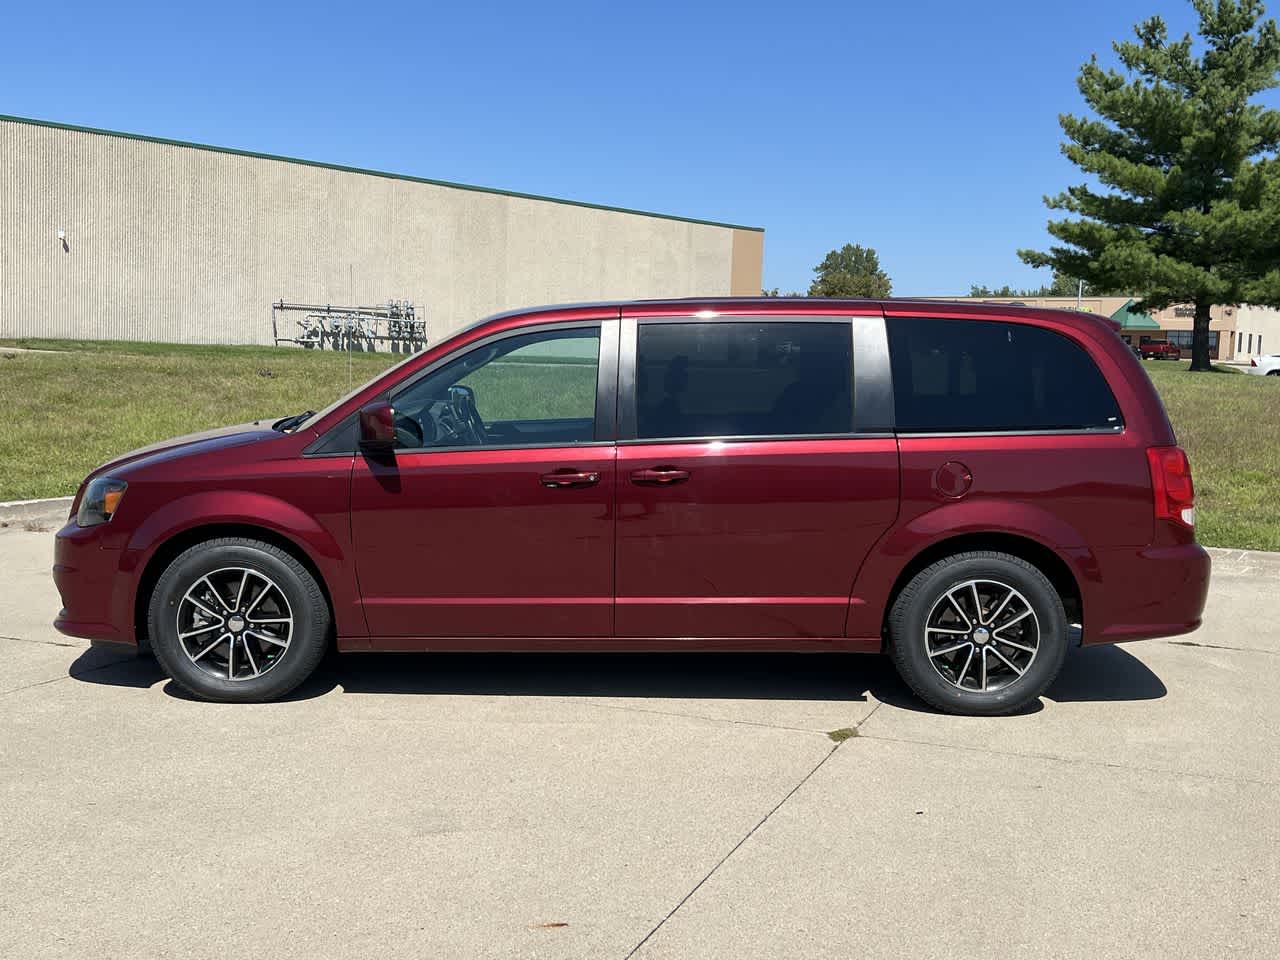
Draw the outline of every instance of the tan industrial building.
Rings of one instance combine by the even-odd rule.
[[[1142,312],[1137,309],[1139,296],[1130,297],[1021,297],[957,297],[944,299],[996,303],[1015,303],[1030,306],[1080,310],[1108,317],[1119,323],[1121,338],[1135,346],[1151,340],[1170,340],[1183,348],[1184,357],[1189,357],[1195,308],[1189,305],[1175,305],[1158,311]],[[1266,352],[1280,353],[1280,309],[1248,305],[1212,307],[1210,326],[1210,354],[1212,359],[1242,362]]]
[[[528,305],[600,299],[760,294],[764,235],[762,229],[616,208],[19,118],[0,117],[0,335],[200,343],[272,343],[274,318],[283,336],[296,331],[301,315],[272,309],[274,303],[369,305],[409,302],[429,341],[487,314]]]

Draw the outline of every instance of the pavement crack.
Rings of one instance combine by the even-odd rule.
[[[862,729],[880,709],[884,705],[884,701],[877,701],[870,712],[853,726],[859,736],[863,736]]]
[[[131,659],[123,659],[79,670],[71,671],[64,675],[43,680],[0,692],[0,697],[6,697],[27,690],[71,679],[80,679],[86,675],[132,662]]]
[[[42,640],[20,637],[0,635],[0,640],[5,640],[54,646],[61,647],[82,647],[82,643],[52,640]]]
[[[629,960],[648,942],[719,869],[735,853],[832,757],[842,744],[837,742],[828,751],[787,793],[784,797],[767,812],[678,902],[632,949],[623,959]]]
[[[1171,645],[1251,653],[1259,653],[1271,655],[1280,655],[1280,651],[1243,647],[1186,640],[1169,640],[1165,641]]]

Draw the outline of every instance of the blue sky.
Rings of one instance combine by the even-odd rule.
[[[1019,264],[1014,250],[1047,242],[1042,196],[1077,179],[1059,152],[1058,112],[1080,109],[1075,70],[1093,51],[1110,60],[1110,43],[1147,15],[1159,12],[1178,31],[1194,25],[1186,0],[1120,0],[840,3],[549,3],[177,4],[65,3],[9,5],[0,68],[0,113],[89,125],[766,228],[765,285],[804,290],[825,251],[849,241],[876,247],[899,295],[961,293],[972,283],[1032,285],[1048,278]]]

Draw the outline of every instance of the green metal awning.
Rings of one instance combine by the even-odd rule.
[[[1131,299],[1111,315],[1111,319],[1120,323],[1122,332],[1132,330],[1160,330],[1162,326],[1149,315],[1138,311],[1134,309],[1135,300]]]

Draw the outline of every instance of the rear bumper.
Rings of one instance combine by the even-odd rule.
[[[127,578],[121,575],[119,568],[120,551],[102,546],[102,527],[81,528],[71,521],[59,531],[55,538],[53,577],[63,605],[54,622],[54,628],[67,635],[136,649],[136,638],[131,619]]]
[[[1193,543],[1174,546],[1140,548],[1101,552],[1098,557],[1100,580],[1085,598],[1083,644],[1088,645],[1172,636],[1193,632],[1200,626],[1210,580],[1211,560],[1202,547]]]

